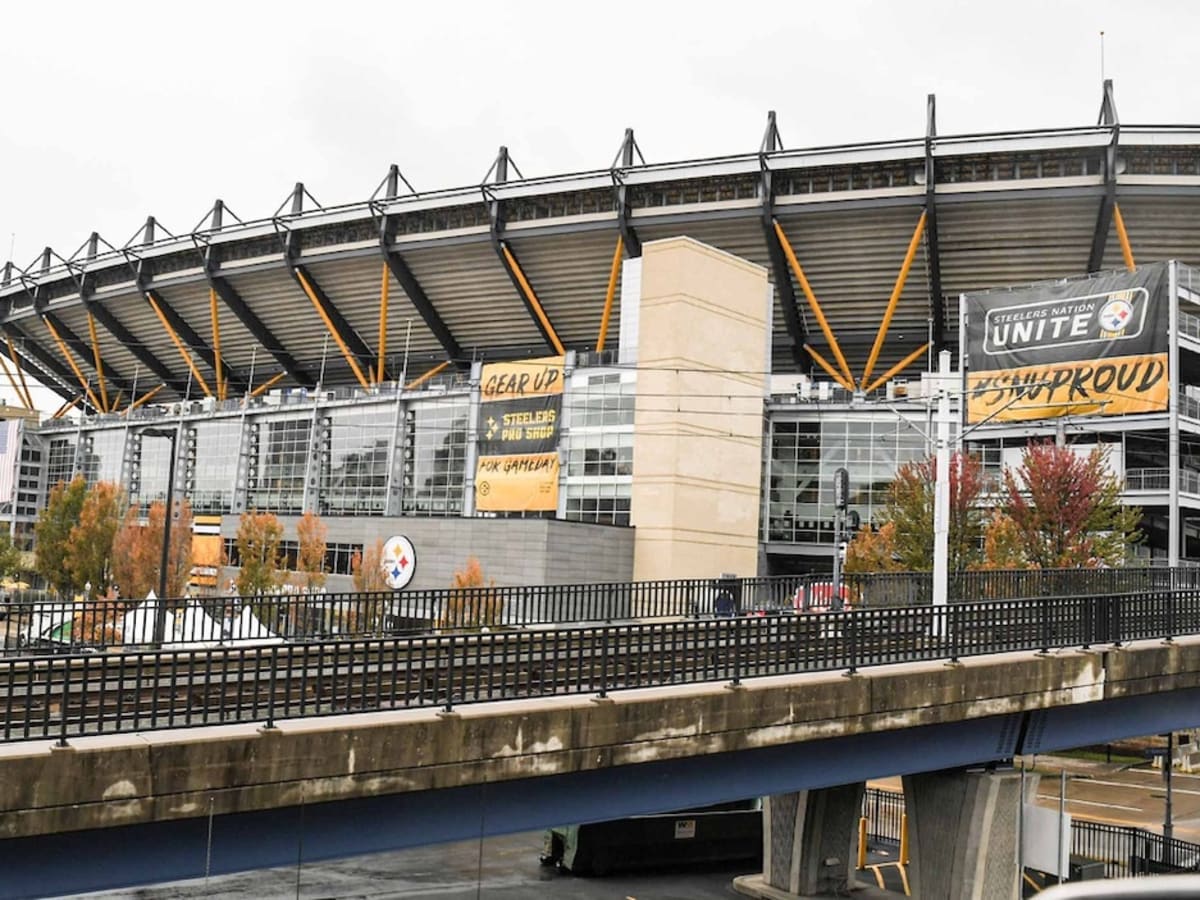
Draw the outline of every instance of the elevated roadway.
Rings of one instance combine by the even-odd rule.
[[[636,689],[599,695],[548,697],[457,706],[452,713],[425,708],[279,722],[272,729],[250,724],[74,738],[63,748],[46,739],[0,746],[0,857],[7,896],[41,895],[218,873],[314,860],[756,796],[841,785],[877,776],[926,772],[1196,725],[1200,703],[1200,637],[1045,653],[1023,652],[862,668],[855,673],[825,672]]]

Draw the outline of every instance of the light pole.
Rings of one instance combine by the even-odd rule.
[[[141,431],[141,436],[164,437],[170,439],[170,452],[168,470],[168,480],[164,516],[164,531],[161,551],[158,595],[155,612],[154,633],[153,637],[155,646],[160,648],[165,639],[167,579],[174,485],[176,457],[176,430],[165,428],[146,428]]]

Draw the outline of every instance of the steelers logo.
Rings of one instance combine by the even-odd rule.
[[[1133,310],[1132,305],[1129,301],[1121,299],[1114,299],[1103,306],[1099,311],[1098,320],[1101,329],[1107,332],[1119,332],[1124,330],[1133,317]]]
[[[399,534],[388,538],[384,545],[380,563],[387,585],[396,591],[404,587],[412,580],[416,566],[416,556],[414,547],[407,537]]]
[[[478,486],[478,491],[481,496],[488,496],[490,493],[490,483],[487,481],[481,481]]]

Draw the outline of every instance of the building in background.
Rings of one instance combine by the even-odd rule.
[[[324,210],[300,184],[270,220],[236,222],[219,201],[192,235],[168,236],[150,218],[136,241],[116,249],[96,235],[68,260],[48,251],[27,271],[5,266],[0,282],[5,359],[50,385],[84,413],[10,434],[0,462],[15,480],[5,491],[13,533],[24,534],[48,486],[73,474],[125,483],[131,499],[144,503],[164,495],[170,443],[139,438],[146,424],[179,426],[177,486],[230,544],[242,511],[272,511],[282,518],[295,555],[295,519],[310,509],[328,523],[330,588],[345,587],[353,552],[396,533],[410,537],[420,559],[413,587],[441,587],[471,554],[499,584],[696,576],[826,568],[834,551],[832,473],[849,469],[852,505],[869,521],[900,463],[932,453],[931,362],[946,349],[971,377],[988,369],[959,349],[973,322],[960,313],[960,297],[1171,260],[1200,260],[1200,127],[1121,125],[1106,82],[1099,125],[1037,132],[940,136],[931,97],[924,135],[908,140],[802,150],[783,148],[772,115],[758,153],[668,164],[644,164],[630,131],[610,169],[560,177],[512,180],[503,148],[483,185],[457,191],[410,193],[395,166],[370,201]],[[1037,415],[981,414],[955,430],[996,469],[1033,435],[1111,448],[1110,462],[1127,480],[1127,498],[1147,508],[1148,554],[1164,560],[1200,556],[1189,511],[1200,504],[1200,375],[1191,270],[1174,266],[1154,328],[1170,372],[1152,407],[1067,402]]]

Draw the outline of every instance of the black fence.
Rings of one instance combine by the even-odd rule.
[[[847,576],[837,599],[828,575],[785,576],[426,590],[379,593],[293,594],[172,599],[166,602],[162,645],[169,649],[252,646],[282,641],[322,641],[424,633],[645,620],[824,612],[841,605],[854,609],[881,609],[932,605],[931,573],[878,573]],[[12,598],[0,607],[0,655],[61,653],[87,650],[136,649],[156,644],[156,601],[49,601],[38,599]],[[1030,570],[953,573],[949,582],[950,602],[1100,595],[1200,588],[1200,569],[1142,569]]]
[[[997,601],[930,607],[869,609],[813,615],[715,617],[616,624],[279,644],[214,649],[11,657],[0,661],[0,704],[4,711],[2,741],[77,736],[339,714],[560,695],[605,694],[609,691],[831,670],[853,671],[869,666],[1016,651],[1085,646],[1200,633],[1200,590],[1174,590],[1110,596],[1044,598],[1034,601]]]
[[[1200,588],[1200,567],[1131,567],[1127,568],[1092,568],[1032,569],[954,572],[948,575],[947,592],[949,602],[1016,599],[1091,594],[1102,595],[1168,589]],[[931,572],[897,572],[847,576],[847,586],[851,601],[866,606],[910,606],[932,604],[933,582]]]
[[[1111,824],[1073,818],[1071,822],[1071,858],[1104,863],[1106,878],[1200,871],[1200,844],[1179,840],[1164,841],[1163,836],[1139,827]],[[905,806],[904,794],[894,791],[868,788],[864,795],[862,816],[868,820],[868,837],[873,841],[899,845]]]
[[[171,649],[256,645],[280,640],[307,641],[466,630],[748,614],[778,614],[804,605],[804,598],[821,592],[810,586],[821,581],[819,576],[779,576],[775,577],[732,578],[402,591],[386,593],[328,593],[169,599],[164,605],[162,644]],[[60,601],[14,602],[0,609],[8,618],[0,626],[0,652],[63,652],[143,647],[155,643],[158,601]]]

